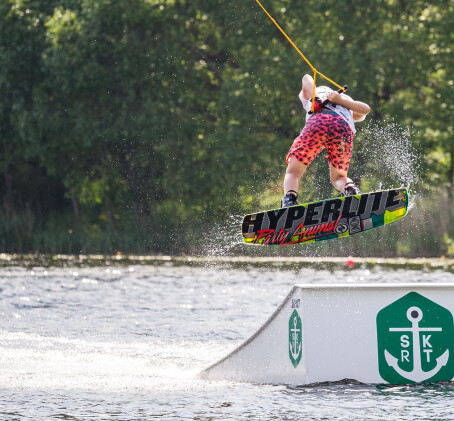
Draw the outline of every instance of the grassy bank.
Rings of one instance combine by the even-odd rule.
[[[57,255],[35,254],[0,254],[0,267],[7,267],[18,266],[27,268],[46,267],[80,267],[103,266],[166,265],[225,268],[270,268],[296,270],[303,268],[309,268],[329,270],[354,269],[362,268],[371,270],[376,268],[416,270],[440,270],[454,272],[454,259],[442,258],[416,258],[412,259],[400,258],[351,257],[276,257],[218,256],[167,256],[161,255],[157,256],[121,255]]]

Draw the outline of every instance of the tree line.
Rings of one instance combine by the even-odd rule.
[[[74,253],[104,252],[159,253],[202,253],[206,244],[236,242],[238,216],[279,204],[286,152],[305,121],[298,97],[302,77],[309,69],[254,1],[182,0],[8,0],[0,2],[0,197],[0,251],[5,252]],[[361,255],[435,256],[454,253],[452,218],[454,170],[453,113],[454,109],[452,1],[390,0],[341,4],[333,0],[267,0],[262,3],[317,69],[339,83],[349,85],[349,95],[373,107],[367,122],[358,127],[350,173],[365,191],[409,185],[413,201],[410,216],[394,227],[337,244],[324,245],[322,250],[291,248],[284,253],[355,253]],[[320,157],[310,168],[299,195],[310,201],[335,195],[329,183],[325,161]],[[232,252],[255,253],[259,251],[233,248]]]

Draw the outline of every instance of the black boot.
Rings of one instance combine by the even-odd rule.
[[[347,196],[358,195],[362,194],[361,190],[357,187],[355,183],[351,182],[350,182],[346,184],[344,188],[344,195]]]
[[[293,191],[294,190],[289,190],[286,195],[282,198],[281,203],[281,207],[283,208],[298,205],[297,196],[297,192]]]

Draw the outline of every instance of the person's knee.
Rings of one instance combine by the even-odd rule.
[[[301,176],[301,171],[299,171],[299,169],[292,166],[288,166],[286,172],[287,174],[297,178],[300,178]]]
[[[307,168],[306,165],[294,159],[292,159],[287,167],[286,174],[290,175],[299,179],[301,178],[304,173],[306,168]]]

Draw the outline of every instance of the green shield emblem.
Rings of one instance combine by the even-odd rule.
[[[430,381],[450,381],[454,376],[454,326],[453,317],[450,311],[434,302],[415,292],[411,292],[381,310],[377,315],[376,321],[377,329],[378,359],[380,376],[386,381],[392,384],[400,384]]]
[[[302,324],[301,319],[296,309],[294,309],[290,317],[289,322],[289,356],[292,363],[295,368],[297,367],[301,359],[302,355]]]

